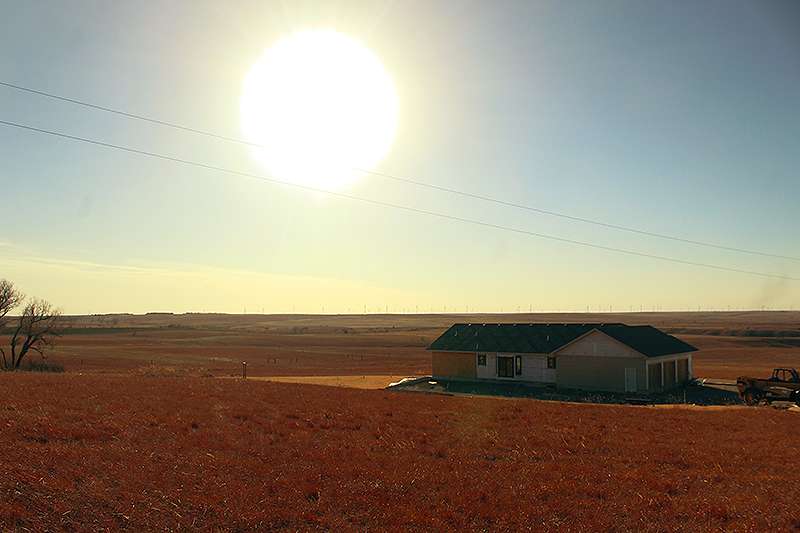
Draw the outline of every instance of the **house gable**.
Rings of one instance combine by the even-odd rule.
[[[597,329],[590,331],[553,352],[557,356],[609,357],[619,357],[637,359],[644,357],[644,355],[636,350],[601,331]]]

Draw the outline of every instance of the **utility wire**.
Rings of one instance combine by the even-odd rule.
[[[778,274],[753,271],[713,264],[702,263],[608,246],[560,237],[452,215],[405,205],[387,202],[285,181],[263,175],[235,170],[204,163],[109,143],[8,121],[0,120],[0,124],[39,133],[94,145],[181,164],[234,175],[342,198],[394,209],[506,231],[559,242],[634,256],[723,271],[752,275],[762,277],[795,281],[800,281],[798,278]]]
[[[800,257],[790,256],[690,239],[601,221],[567,214],[560,212],[508,201],[488,196],[455,189],[395,175],[362,168],[354,167],[355,171],[416,186],[478,200],[537,213],[615,230],[699,246],[740,253],[800,262]],[[267,148],[263,145],[239,138],[227,136],[178,124],[70,98],[6,82],[0,80],[0,85],[10,88],[122,116],[128,118],[147,122],[225,141],[258,148]]]

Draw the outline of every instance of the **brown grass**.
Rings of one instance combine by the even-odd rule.
[[[702,377],[733,378],[743,374],[765,375],[775,366],[796,366],[800,360],[800,312],[728,312],[720,313],[553,314],[517,315],[356,315],[352,316],[170,315],[113,315],[105,317],[71,317],[71,325],[52,358],[65,366],[68,371],[117,373],[140,372],[142,367],[169,367],[191,373],[235,376],[241,374],[241,361],[247,361],[249,376],[386,375],[418,375],[430,373],[430,356],[424,347],[453,323],[461,321],[486,322],[624,322],[632,324],[652,324],[671,332],[702,349],[695,357],[695,374]]]
[[[513,529],[654,531],[783,530],[800,527],[800,484],[798,414],[763,408],[712,411],[655,409],[619,406],[568,405],[538,401],[462,398],[275,383],[216,379],[0,374],[0,529],[73,530],[182,530],[323,529],[509,530]]]

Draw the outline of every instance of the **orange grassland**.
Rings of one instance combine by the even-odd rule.
[[[611,322],[656,324],[702,349],[695,358],[695,375],[730,379],[740,374],[766,374],[774,365],[800,366],[800,313],[753,312],[749,313],[657,313],[606,315],[458,315],[396,316],[123,315],[71,317],[49,360],[64,365],[66,374],[0,373],[0,531],[13,530],[345,530],[640,530],[644,531],[771,530],[800,529],[800,462],[800,413],[766,408],[661,408],[570,404],[529,400],[455,397],[349,388],[353,386],[378,387],[397,376],[429,374],[431,357],[424,347],[453,322]],[[247,360],[249,377],[299,379],[303,384],[213,378],[238,376]]]
[[[798,460],[800,414],[764,408],[731,408],[708,410],[562,404],[554,402],[457,397],[199,377],[159,378],[64,374],[58,375],[0,374],[0,530],[294,530],[330,529],[497,530],[535,529],[567,531],[611,530],[628,531],[788,530],[800,528],[800,464]]]
[[[241,375],[241,362],[246,360],[250,376],[285,376],[422,375],[430,373],[430,355],[424,348],[454,322],[624,322],[630,324],[652,324],[674,334],[699,348],[694,364],[695,376],[733,379],[742,374],[766,374],[775,366],[800,366],[800,312],[765,312],[572,314],[458,315],[352,315],[336,316],[292,315],[224,315],[202,314],[177,315],[165,314],[68,317],[65,332],[51,358],[75,372],[190,374],[222,376]]]

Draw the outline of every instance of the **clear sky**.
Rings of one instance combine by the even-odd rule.
[[[242,136],[239,108],[244,78],[263,52],[281,37],[302,29],[331,28],[359,40],[377,56],[392,79],[399,99],[395,144],[376,170],[541,208],[682,237],[798,257],[800,245],[800,4],[793,1],[552,1],[198,2],[0,1],[0,80],[236,137]],[[0,181],[3,193],[0,233],[0,276],[15,280],[26,293],[47,298],[69,313],[169,311],[282,312],[444,311],[594,310],[800,307],[800,282],[725,272],[602,251],[360,203],[157,160],[0,126]],[[634,235],[418,188],[366,174],[341,192],[612,247],[800,278],[800,262],[740,254]],[[246,147],[159,127],[0,87],[0,118],[249,172],[266,172]]]

